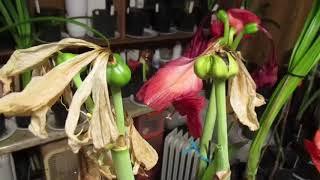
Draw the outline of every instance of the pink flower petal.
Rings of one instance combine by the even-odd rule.
[[[176,110],[182,115],[186,115],[188,120],[187,123],[188,128],[191,135],[196,138],[200,137],[202,133],[202,123],[200,115],[203,108],[205,104],[205,100],[204,97],[198,95],[198,94],[195,94],[185,97],[173,102],[173,104]]]
[[[211,22],[211,34],[214,39],[219,38],[217,37],[222,37],[224,32],[224,26],[222,22],[218,20],[215,20]]]
[[[229,9],[228,12],[229,19],[230,25],[234,27],[235,28],[237,32],[241,31],[246,24],[251,23],[255,23],[260,24],[261,22],[260,18],[250,11],[243,9],[239,9],[235,8],[233,9]]]
[[[193,68],[194,62],[190,59],[185,57],[181,57],[176,60],[173,60],[165,66],[163,68],[159,69],[157,73],[144,84],[137,94],[138,100],[143,102],[155,110],[159,111],[169,106],[174,101],[180,99],[184,96],[191,94],[198,93],[202,88],[202,81],[198,78],[194,72]]]
[[[189,127],[191,122],[191,124],[195,125],[195,129],[190,129],[193,135],[198,136],[201,128],[201,123],[199,126],[199,108],[202,109],[202,100],[198,100],[195,96],[202,88],[202,80],[198,78],[194,72],[194,67],[193,69],[194,62],[191,58],[181,57],[169,63],[158,71],[154,76],[147,81],[137,93],[137,99],[142,102],[149,106],[156,111],[160,111],[170,106],[171,105],[175,105],[182,114],[187,114]],[[184,103],[185,107],[187,107],[189,112],[187,113],[182,107],[181,103]],[[199,105],[195,106],[197,102]]]

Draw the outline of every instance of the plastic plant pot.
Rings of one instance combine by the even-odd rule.
[[[97,30],[107,37],[110,38],[115,36],[116,24],[116,15],[109,15],[111,14],[107,11],[103,9],[94,9],[92,13],[92,26]]]
[[[65,6],[68,18],[69,17],[75,17],[86,16],[88,7],[88,0],[65,0]],[[69,23],[67,23],[66,26],[67,29],[69,34],[73,37],[83,37],[86,33],[86,29],[75,24]],[[77,18],[75,20],[85,24],[87,24],[87,19],[85,18]]]
[[[54,104],[51,108],[54,113],[55,120],[55,124],[56,128],[64,128],[66,119],[68,114],[68,113],[65,108],[64,105],[59,102],[58,102]]]
[[[39,37],[40,40],[43,41],[48,42],[52,42],[59,41],[61,38],[61,27],[60,23],[56,23],[49,21],[51,22],[43,22],[37,23],[37,30]],[[36,15],[39,17],[52,16],[62,16],[63,14],[63,12],[61,10],[57,9],[52,9],[48,8],[46,9],[41,9],[41,13]]]
[[[170,13],[168,9],[168,6],[164,3],[159,3],[159,12],[156,12],[154,15],[154,29],[160,32],[168,33],[170,29],[170,22],[171,18],[170,17]]]
[[[126,29],[126,33],[131,35],[138,36],[142,36],[143,34],[145,24],[146,20],[145,13],[140,9],[136,9],[132,8],[132,10],[131,8],[128,15],[127,13]]]
[[[190,14],[188,13],[184,13],[183,18],[182,16],[181,21],[178,27],[179,30],[187,32],[193,32],[195,24],[196,24],[196,17],[194,13]]]
[[[31,117],[29,116],[17,116],[16,119],[16,123],[19,128],[24,128],[22,129],[28,128],[29,125],[31,121]]]
[[[2,136],[6,131],[5,116],[2,114],[0,114],[0,136]]]

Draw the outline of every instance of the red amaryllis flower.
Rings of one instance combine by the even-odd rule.
[[[304,145],[309,154],[311,158],[313,163],[319,172],[320,172],[320,129],[318,129],[314,137],[313,142],[308,140],[304,140]]]
[[[137,99],[142,102],[149,106],[156,111],[160,111],[172,105],[173,105],[180,114],[187,116],[187,124],[189,128],[190,134],[196,137],[200,137],[202,130],[202,126],[200,118],[200,111],[204,105],[204,98],[198,95],[202,87],[202,81],[198,78],[194,72],[194,63],[193,59],[182,57],[175,60],[173,60],[162,68],[151,78],[144,84],[137,94]]]
[[[229,9],[228,12],[229,22],[232,27],[236,29],[236,33],[242,30],[246,24],[251,23],[257,23],[259,26],[259,30],[263,32],[267,37],[270,40],[271,48],[268,58],[265,64],[257,69],[251,74],[256,84],[258,89],[265,87],[272,87],[276,83],[277,79],[278,69],[278,65],[276,55],[275,46],[271,35],[264,27],[260,26],[261,22],[260,18],[253,13],[247,10],[241,9]],[[223,24],[220,20],[215,20],[211,22],[211,34],[215,39],[223,36],[224,30]]]
[[[259,25],[261,22],[260,18],[250,11],[243,9],[230,9],[226,12],[228,13],[229,21],[230,25],[237,30],[235,31],[237,32],[241,31],[246,24],[251,23],[256,23]],[[218,20],[213,20],[211,23],[211,33],[214,38],[220,37],[223,36],[224,28],[222,27],[224,27],[222,22]]]

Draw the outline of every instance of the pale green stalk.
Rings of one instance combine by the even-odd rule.
[[[85,102],[86,108],[91,114],[92,112],[94,107],[94,103],[90,95],[86,100]],[[81,78],[80,73],[77,73],[73,78],[73,82],[78,90],[79,87],[80,89],[80,87],[83,82]],[[68,60],[65,60],[65,61],[57,59],[56,63],[59,64],[63,63]],[[59,51],[58,54],[63,54],[63,53]]]
[[[214,163],[216,168],[216,172],[227,171],[231,170],[230,169],[228,150],[228,144],[227,119],[226,114],[227,116],[226,107],[226,87],[225,85],[226,81],[224,80],[214,80],[216,97],[217,115],[217,144],[218,148],[221,148],[215,154]]]
[[[233,42],[232,41],[231,48],[232,50],[236,50],[238,46],[240,43],[240,42],[244,35],[245,34],[244,31],[240,31],[236,36],[236,37]]]
[[[212,86],[210,98],[207,111],[206,114],[204,126],[202,135],[200,139],[200,156],[204,158],[208,159],[208,155],[207,154],[209,147],[209,142],[211,141],[215,124],[216,118],[216,108],[217,108],[216,104],[216,100],[215,87],[214,83],[212,83]],[[201,159],[200,160],[198,166],[198,170],[197,175],[198,179],[201,179],[208,165],[207,162]]]
[[[147,66],[146,68],[147,65],[144,59],[142,62],[142,72],[143,82],[147,81],[147,74],[146,76],[147,72]]]
[[[112,149],[112,154],[113,164],[116,172],[117,178],[119,180],[134,180],[134,178],[132,168],[129,151],[128,146],[127,147],[124,139],[125,139],[126,130],[125,127],[124,113],[122,99],[121,93],[121,89],[120,88],[111,86],[111,91],[116,117],[116,122],[118,130],[120,137],[119,137],[117,142],[119,147],[115,148]]]

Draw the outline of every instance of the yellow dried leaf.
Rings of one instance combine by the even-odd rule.
[[[45,44],[37,46],[32,47],[27,49],[21,49],[17,50],[13,53],[8,61],[0,70],[0,80],[3,84],[4,88],[4,93],[7,94],[10,90],[11,78],[15,75],[17,75],[42,63],[43,61],[47,61],[50,56],[60,50],[67,47],[72,46],[83,46],[95,49],[99,49],[100,47],[92,43],[83,40],[70,38],[66,38],[56,43]]]
[[[132,154],[137,162],[143,166],[145,170],[149,170],[155,166],[158,160],[158,155],[157,153],[151,145],[142,137],[141,136],[133,125],[133,121],[132,119],[128,122],[130,123],[129,130],[129,136],[131,143]]]
[[[229,88],[230,104],[237,118],[244,125],[248,126],[250,130],[254,131],[259,128],[259,124],[255,110],[255,107],[261,106],[261,105],[265,104],[264,98],[256,92],[256,87],[255,83],[251,77],[244,64],[242,63],[241,58],[236,58],[239,66],[239,72],[236,76],[229,80]]]
[[[114,119],[112,113],[110,104],[107,84],[106,77],[106,70],[107,62],[109,54],[105,52],[99,53],[99,55],[92,69],[80,87],[76,92],[73,97],[69,110],[68,116],[66,122],[65,129],[67,134],[69,138],[69,144],[74,152],[78,152],[78,151],[82,145],[88,143],[91,138],[96,149],[100,149],[113,142],[117,139],[118,135],[117,127]],[[80,115],[80,109],[82,105],[91,93],[92,92],[93,100],[95,104],[91,120],[90,119],[88,132],[81,140],[75,133],[78,122]]]

